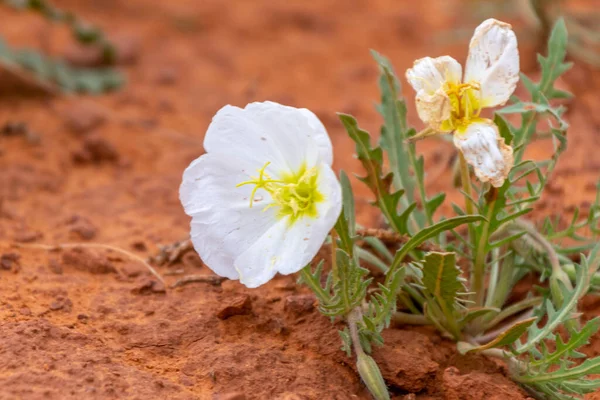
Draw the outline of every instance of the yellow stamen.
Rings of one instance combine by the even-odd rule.
[[[267,162],[262,168],[258,170],[259,176],[237,184],[236,187],[239,187],[250,184],[255,185],[250,196],[250,207],[252,207],[254,198],[258,189],[262,189],[266,191],[271,195],[272,201],[262,210],[265,211],[273,207],[279,207],[277,216],[281,218],[289,216],[291,224],[303,216],[317,217],[317,211],[316,204],[324,200],[324,196],[318,191],[318,169],[315,167],[308,169],[303,164],[296,173],[290,174],[281,174],[281,179],[277,180],[271,178],[265,171],[270,162]]]
[[[481,111],[480,98],[480,87],[478,83],[473,82],[457,84],[452,82],[447,81],[444,85],[444,89],[449,99],[452,108],[450,118],[442,123],[442,129],[447,131],[452,130],[459,130],[465,127],[474,120],[478,119]]]

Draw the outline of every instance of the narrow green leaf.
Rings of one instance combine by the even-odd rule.
[[[537,317],[533,317],[531,318],[517,322],[504,332],[490,342],[484,345],[471,349],[470,349],[465,352],[473,351],[477,352],[492,348],[507,346],[512,344],[520,338],[527,330],[537,319]]]

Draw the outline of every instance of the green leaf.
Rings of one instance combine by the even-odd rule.
[[[546,351],[541,359],[529,363],[529,367],[538,367],[543,366],[545,369],[552,365],[559,364],[562,358],[572,357],[573,358],[585,357],[586,356],[576,351],[581,347],[588,344],[591,337],[597,332],[600,327],[600,317],[596,317],[586,323],[584,327],[578,332],[576,331],[570,332],[570,339],[565,343],[558,332],[555,336],[556,351],[552,352]]]
[[[359,128],[357,122],[354,117],[344,114],[338,114],[341,121],[350,137],[355,143],[358,157],[367,172],[367,176],[358,178],[369,187],[376,197],[376,204],[381,211],[392,228],[397,232],[403,234],[408,233],[402,220],[397,213],[400,198],[404,195],[404,191],[391,192],[392,186],[392,174],[383,175],[383,164],[382,148],[378,147],[372,148],[369,133]]]
[[[513,140],[514,136],[511,130],[508,122],[497,112],[494,116],[494,122],[499,130],[500,136],[504,138],[506,144],[510,146]],[[506,107],[504,110],[510,107]]]
[[[346,216],[349,230],[351,236],[355,236],[355,229],[356,225],[355,218],[355,209],[354,198],[351,184],[349,179],[346,173],[342,169],[340,172],[340,182],[342,189],[342,196],[343,208],[345,216]]]
[[[426,200],[425,207],[426,209],[429,214],[429,215],[433,215],[436,211],[441,205],[444,201],[446,197],[446,193],[439,193],[433,197],[427,201]]]
[[[463,326],[472,321],[480,317],[486,316],[493,317],[500,313],[501,309],[494,307],[474,307],[466,310],[466,312],[463,317],[459,322]]]
[[[443,313],[448,313],[454,310],[458,294],[465,292],[465,287],[461,275],[461,270],[456,266],[455,253],[447,253],[431,252],[426,255],[423,261],[423,276],[422,281],[425,288],[435,299],[442,307]]]
[[[540,92],[546,95],[546,97],[551,98],[547,92],[552,86],[556,79],[570,68],[572,64],[563,62],[566,56],[568,40],[568,35],[565,23],[563,18],[559,18],[555,24],[551,33],[548,44],[548,57],[539,56],[538,60],[542,68],[542,77],[539,86]]]
[[[531,318],[517,322],[508,329],[499,335],[492,341],[484,345],[474,348],[470,349],[465,352],[476,351],[474,352],[482,351],[487,349],[511,345],[519,339],[537,319],[537,317],[533,317]]]
[[[414,181],[410,173],[408,160],[409,158],[405,142],[408,137],[407,132],[406,114],[407,110],[404,100],[398,99],[398,95],[401,91],[400,83],[394,74],[393,69],[389,60],[377,52],[372,50],[372,55],[378,64],[381,72],[379,83],[381,94],[381,104],[378,108],[384,119],[384,125],[381,131],[381,147],[387,152],[391,169],[394,175],[394,186],[397,191],[403,189],[407,192],[408,199],[413,200]]]
[[[548,320],[542,328],[537,327],[535,324],[530,327],[527,340],[524,344],[516,348],[517,353],[522,354],[533,349],[544,339],[550,336],[558,326],[572,318],[572,313],[576,308],[578,300],[587,292],[588,276],[588,272],[586,268],[579,268],[577,271],[577,280],[574,290],[569,292],[564,286],[561,287],[564,300],[560,309],[556,310],[550,300],[546,300],[546,309]]]
[[[465,215],[455,217],[441,221],[420,231],[416,234],[398,250],[390,267],[386,281],[389,281],[389,275],[399,268],[404,258],[409,252],[429,239],[436,236],[442,232],[454,229],[459,225],[478,222],[486,219],[480,215]]]

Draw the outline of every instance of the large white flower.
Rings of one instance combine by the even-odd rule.
[[[407,80],[417,92],[416,103],[419,116],[435,133],[454,133],[454,143],[473,167],[478,178],[484,182],[488,181],[495,187],[501,186],[506,178],[513,164],[513,151],[499,134],[497,126],[492,121],[479,116],[482,108],[493,107],[505,104],[514,90],[519,79],[519,57],[516,37],[510,25],[494,19],[488,19],[477,27],[471,40],[464,76],[461,65],[455,60],[448,56],[433,58],[428,57],[415,61],[414,66],[406,72]]]
[[[310,262],[322,245],[341,212],[341,188],[331,167],[333,156],[331,142],[323,125],[313,113],[306,109],[298,109],[271,102],[248,104],[244,109],[226,105],[215,115],[207,131],[204,142],[206,153],[191,163],[184,173],[180,191],[180,198],[186,213],[192,217],[191,238],[195,248],[207,266],[220,276],[239,280],[248,287],[257,287],[267,282],[277,273],[290,274],[298,271]]]

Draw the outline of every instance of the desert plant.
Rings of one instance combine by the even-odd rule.
[[[578,351],[600,327],[600,318],[583,323],[577,311],[578,299],[600,287],[600,248],[597,241],[600,196],[584,218],[577,209],[568,227],[550,219],[539,225],[524,219],[541,196],[566,145],[565,107],[554,103],[571,95],[554,87],[556,81],[571,65],[565,62],[568,33],[561,19],[556,24],[549,39],[547,55],[538,57],[542,74],[538,83],[520,74],[528,98],[524,100],[512,95],[520,76],[516,38],[508,24],[488,19],[475,30],[463,80],[460,65],[450,57],[420,59],[406,74],[410,84],[417,90],[417,111],[427,127],[419,132],[408,126],[406,101],[400,97],[400,83],[387,59],[373,51],[380,73],[381,102],[377,107],[384,120],[377,144],[351,115],[339,115],[367,175],[358,178],[372,191],[375,205],[386,220],[388,229],[365,229],[357,226],[350,178],[342,171],[338,182],[330,177],[331,145],[320,122],[310,111],[266,103],[252,103],[244,109],[226,106],[214,118],[205,140],[207,153],[192,163],[185,173],[180,195],[187,212],[192,216],[192,241],[207,265],[219,274],[256,288],[279,272],[287,274],[300,271],[300,280],[316,294],[320,312],[333,320],[344,319],[348,326],[340,332],[343,350],[357,356],[357,370],[375,398],[389,399],[385,383],[371,353],[373,345],[384,345],[382,332],[393,321],[406,324],[432,324],[443,335],[456,341],[460,352],[476,352],[506,360],[513,379],[538,398],[571,399],[600,388],[600,381],[587,377],[600,371],[600,358],[577,361],[584,355]],[[425,187],[426,174],[423,157],[417,154],[415,140],[442,133],[454,134],[464,205],[451,204],[456,215],[446,219],[437,212],[445,200],[445,193],[427,194]],[[539,140],[552,140],[554,152],[546,161],[525,160],[526,148]],[[326,274],[323,261],[301,268],[314,255],[330,229],[331,269]],[[509,296],[516,284],[534,272],[542,286],[532,288],[524,298],[508,303]],[[481,118],[481,108],[502,106],[496,110],[493,119]],[[514,113],[521,123],[515,126],[504,117]],[[223,162],[230,152],[241,164]],[[379,268],[381,279],[365,267]]]

